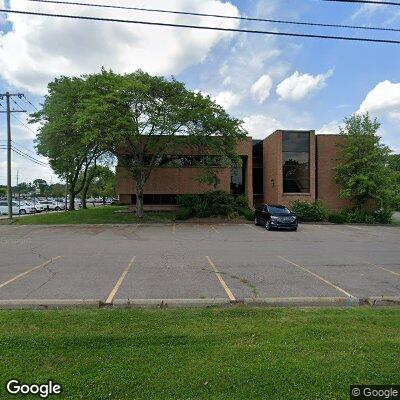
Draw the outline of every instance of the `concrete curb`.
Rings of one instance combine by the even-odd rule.
[[[221,298],[214,299],[133,299],[121,300],[121,299],[113,301],[112,307],[117,308],[184,308],[210,307],[215,306],[220,307],[224,307],[231,306],[232,304],[229,299]]]
[[[81,300],[77,299],[59,300],[55,299],[49,300],[38,300],[22,299],[20,300],[0,300],[0,309],[6,310],[7,309],[30,309],[35,310],[58,309],[91,308],[95,309],[100,307],[102,301],[98,300]]]
[[[0,310],[16,310],[20,309],[33,310],[64,309],[173,309],[182,308],[235,307],[239,306],[250,307],[348,307],[371,307],[400,306],[400,296],[394,297],[373,297],[360,299],[356,298],[338,297],[315,297],[271,298],[262,298],[256,299],[248,298],[242,299],[232,302],[225,298],[207,299],[120,299],[116,300],[111,304],[107,304],[100,300],[87,299],[49,300],[31,300],[27,299],[15,300],[0,300]]]
[[[313,306],[318,307],[345,306],[358,306],[360,301],[356,298],[340,297],[300,297],[298,298],[270,298],[248,299],[244,299],[244,304],[248,306],[255,307],[259,306],[262,307],[306,307]]]

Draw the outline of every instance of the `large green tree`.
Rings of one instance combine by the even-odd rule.
[[[389,158],[389,166],[393,172],[394,175],[396,180],[395,195],[393,199],[393,206],[396,210],[400,211],[400,154],[391,154]]]
[[[350,199],[355,209],[361,209],[366,207],[374,209],[385,208],[389,207],[391,203],[391,198],[394,192],[395,181],[394,176],[391,170],[388,166],[388,162],[391,150],[380,142],[380,138],[377,133],[380,125],[377,119],[372,119],[368,113],[361,115],[354,114],[350,117],[345,119],[345,126],[340,128],[340,134],[346,137],[345,142],[339,145],[337,164],[335,168],[335,175],[336,181],[341,187],[341,197]]]
[[[93,180],[88,192],[89,196],[96,198],[102,198],[104,203],[107,198],[114,197],[116,193],[115,188],[116,190],[116,180],[115,173],[106,166],[98,166],[95,173],[95,177]]]
[[[31,122],[39,122],[40,126],[36,141],[38,153],[48,158],[51,166],[57,175],[68,182],[70,211],[74,210],[74,199],[83,190],[89,168],[104,154],[103,143],[93,136],[88,125],[82,129],[77,124],[77,112],[81,110],[88,91],[86,79],[80,78],[61,77],[48,84],[48,92],[41,110],[33,115]]]
[[[172,79],[150,75],[141,71],[121,76],[104,70],[99,74],[86,77],[91,92],[80,109],[79,129],[90,131],[95,138],[101,137],[108,147],[119,159],[119,163],[127,168],[135,182],[136,192],[137,216],[143,216],[143,197],[144,187],[153,169],[162,166],[168,161],[165,155],[170,154],[189,153],[195,156],[207,155],[213,157],[196,158],[199,167],[210,177],[217,166],[226,166],[228,161],[241,163],[236,153],[237,142],[245,138],[245,133],[241,127],[242,122],[229,116],[225,110],[206,96],[189,90],[182,83]]]
[[[107,166],[99,165],[94,164],[88,169],[86,178],[80,197],[82,201],[82,208],[87,209],[87,197],[101,197],[103,198],[115,196],[115,176],[114,172],[110,170]],[[79,180],[83,179],[81,175]]]

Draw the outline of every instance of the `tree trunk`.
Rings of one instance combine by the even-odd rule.
[[[143,188],[137,188],[136,199],[136,215],[141,218],[144,217],[144,209],[143,192]]]
[[[83,187],[82,196],[82,207],[83,209],[87,209],[87,194],[89,189],[89,185],[85,185],[84,189]]]
[[[71,188],[69,194],[69,208],[68,206],[69,211],[75,211],[75,199],[74,188]]]

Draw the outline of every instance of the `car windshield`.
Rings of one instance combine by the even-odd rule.
[[[285,207],[272,206],[268,206],[268,212],[271,214],[290,214],[290,210],[289,210]]]

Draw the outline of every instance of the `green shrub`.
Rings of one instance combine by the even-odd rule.
[[[177,220],[185,220],[189,219],[192,215],[193,214],[193,210],[191,208],[183,207],[185,208],[180,208],[177,212],[175,218]]]
[[[383,209],[376,211],[373,216],[375,222],[383,224],[390,224],[392,221],[392,217],[393,213],[391,209]]]
[[[200,202],[196,204],[194,208],[194,215],[197,217],[202,218],[206,218],[212,216],[211,211],[207,204],[204,202]]]
[[[240,214],[244,216],[246,220],[250,221],[254,221],[255,217],[255,212],[248,208],[246,209],[241,210]]]
[[[292,211],[297,215],[298,219],[302,222],[316,222],[323,221],[327,220],[328,216],[327,210],[323,205],[321,201],[317,200],[317,201],[313,203],[309,202],[296,200],[292,206]]]
[[[238,219],[240,216],[238,212],[236,211],[232,211],[234,212],[230,212],[228,215],[228,219],[232,220],[234,219]]]
[[[177,204],[182,207],[187,208],[194,209],[196,205],[200,200],[200,196],[195,194],[183,194],[177,196]]]
[[[328,215],[328,221],[332,223],[341,224],[345,223],[346,222],[346,218],[344,214],[340,213],[332,213]]]
[[[374,223],[374,219],[373,215],[369,212],[364,210],[348,209],[346,209],[342,211],[342,212],[345,217],[347,223],[363,223],[370,224]]]
[[[250,218],[250,213],[252,213],[248,206],[247,198],[244,196],[238,196],[236,197],[229,193],[224,191],[211,191],[204,194],[194,195],[196,194],[186,194],[177,196],[177,204],[183,208],[187,208],[192,210],[192,215],[199,218],[223,216],[228,217],[234,215],[238,216],[242,215],[246,218]],[[254,214],[252,214],[252,219],[254,218]]]
[[[236,196],[235,201],[236,207],[239,209],[247,209],[249,208],[248,203],[247,197],[245,195],[241,195],[237,197]]]

